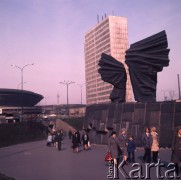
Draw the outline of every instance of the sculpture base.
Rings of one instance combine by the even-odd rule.
[[[155,126],[159,135],[160,141],[160,147],[170,147],[175,127],[181,126],[181,103],[177,102],[156,102],[154,103],[120,103],[100,104],[96,104],[87,106],[86,110],[86,114],[84,124],[84,128],[89,130],[89,134],[91,143],[102,144],[107,144],[108,138],[113,130],[119,133],[121,128],[127,128],[128,135],[133,135],[137,146],[141,146],[141,138],[145,127],[151,127]]]

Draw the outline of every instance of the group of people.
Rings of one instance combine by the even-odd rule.
[[[108,148],[114,161],[114,165],[115,163],[117,166],[120,156],[122,156],[125,164],[129,164],[129,162],[135,162],[135,150],[136,148],[134,140],[132,135],[129,137],[129,141],[127,138],[127,132],[125,128],[122,128],[119,135],[117,136],[116,130],[115,132],[114,130],[111,134],[110,138],[108,140]]]
[[[77,153],[79,152],[79,148],[81,144],[82,144],[85,151],[87,151],[90,146],[90,143],[88,134],[85,130],[85,133],[81,136],[79,131],[76,131],[72,133],[71,129],[68,133],[69,137],[69,139],[71,139],[72,144],[71,148],[73,149],[73,152],[77,152]],[[57,147],[58,151],[62,150],[61,149],[62,142],[63,138],[63,131],[61,130],[49,129],[48,133],[47,142],[47,146],[49,147],[53,146]]]
[[[144,151],[143,162],[150,163],[151,161],[151,152],[152,154],[152,159],[154,163],[157,163],[158,159],[159,146],[159,142],[158,133],[156,132],[156,128],[154,127],[151,128],[151,130],[147,127],[145,130],[145,132],[142,137],[142,142],[144,149],[145,153]]]
[[[73,152],[79,153],[77,152],[79,152],[79,148],[81,143],[83,144],[84,150],[86,150],[87,152],[89,145],[90,147],[89,137],[87,132],[85,132],[82,136],[81,138],[81,136],[79,132],[80,131],[76,131],[72,134],[71,139],[72,137],[72,146]],[[70,136],[69,137],[70,139]]]
[[[112,132],[110,137],[108,140],[108,148],[114,161],[114,164],[118,164],[118,161],[121,156],[123,159],[125,164],[134,163],[135,161],[135,152],[136,148],[133,136],[131,136],[127,137],[127,133],[125,128],[122,128],[119,135],[117,137],[117,133],[114,131]],[[150,162],[156,163],[158,162],[159,144],[159,137],[156,128],[154,127],[149,128],[147,127],[140,140],[141,140],[142,145],[144,148],[143,162],[146,163],[152,163]],[[181,161],[181,127],[178,127],[173,136],[172,145],[171,147],[172,151],[171,162],[175,163],[176,169],[177,171],[179,168],[179,164]]]
[[[49,147],[53,146],[57,147],[58,151],[62,150],[61,149],[62,142],[63,138],[63,131],[62,130],[58,130],[56,131],[50,131],[48,132],[47,143],[48,148]]]

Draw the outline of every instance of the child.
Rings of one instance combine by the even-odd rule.
[[[62,150],[61,149],[62,139],[62,131],[58,131],[58,133],[56,135],[55,140],[57,143],[58,151]]]
[[[52,143],[52,135],[49,133],[48,132],[47,145],[49,147],[50,147]]]
[[[130,162],[135,163],[135,148],[136,150],[134,139],[133,141],[133,136],[130,136],[128,142],[127,150],[128,152],[128,160],[130,163],[132,163]]]

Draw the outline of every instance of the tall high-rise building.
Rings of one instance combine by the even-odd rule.
[[[99,67],[98,64],[102,53],[105,53],[113,57],[124,64],[127,73],[126,96],[126,100],[127,102],[131,101],[132,95],[131,85],[127,67],[125,63],[125,52],[128,48],[128,37],[127,18],[123,17],[113,16],[109,16],[97,23],[98,24],[85,34],[84,50],[85,60],[85,64],[86,86],[86,98],[87,104],[93,104],[106,103],[110,102],[109,96],[111,91],[112,91],[113,87],[112,85],[101,80],[101,76],[98,72]]]

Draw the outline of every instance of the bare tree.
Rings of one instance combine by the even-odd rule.
[[[175,91],[173,90],[169,90],[170,101],[171,100],[173,100],[175,95]]]

